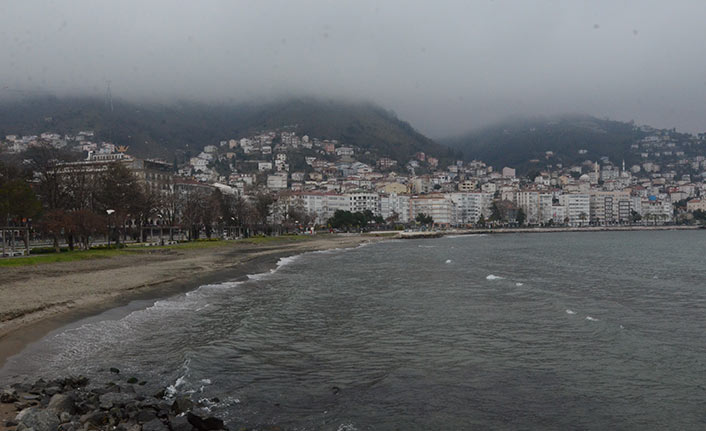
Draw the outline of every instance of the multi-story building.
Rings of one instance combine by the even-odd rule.
[[[492,200],[492,195],[488,193],[478,192],[459,192],[449,194],[450,198],[454,203],[456,207],[456,221],[452,224],[460,224],[460,225],[477,223],[481,216],[487,219],[490,216]]]
[[[380,195],[380,215],[386,220],[392,218],[396,218],[396,221],[402,223],[406,223],[410,222],[410,199],[409,195],[400,194],[392,193]]]
[[[705,211],[706,211],[706,199],[693,199],[687,202],[687,211],[689,212],[693,212],[698,210]]]
[[[363,212],[367,210],[371,211],[374,215],[380,215],[380,201],[378,193],[367,193],[357,192],[355,193],[349,193],[345,195],[349,203],[348,211],[355,212]]]
[[[287,179],[288,177],[286,173],[276,173],[278,174],[268,175],[267,178],[267,188],[271,190],[283,190],[287,188]]]
[[[594,190],[590,192],[590,221],[595,224],[603,225],[607,225],[619,223],[629,223],[631,215],[632,205],[629,191],[602,191]]]
[[[590,218],[590,197],[588,194],[580,193],[573,193],[571,194],[565,194],[560,196],[560,203],[566,207],[566,218],[568,218],[568,224],[573,227],[584,226],[588,225]]]
[[[516,193],[516,205],[523,210],[525,214],[527,224],[537,224],[540,222],[539,199],[540,193],[537,191],[520,191]]]
[[[411,213],[414,217],[421,213],[431,216],[435,224],[440,225],[455,225],[457,220],[456,213],[456,206],[448,194],[431,194],[430,195],[416,196],[412,197],[410,201]]]

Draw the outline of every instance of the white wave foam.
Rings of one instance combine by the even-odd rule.
[[[436,248],[439,246],[427,245],[418,245],[418,248]]]
[[[585,319],[589,321],[599,321],[599,319],[591,317],[592,316],[586,316],[586,318]]]
[[[518,287],[522,286],[525,284],[521,282],[517,282],[514,284]]]
[[[566,309],[566,314],[572,315],[576,314],[576,312],[570,309]]]
[[[465,238],[474,237],[474,238],[483,237],[487,235],[485,234],[458,234],[456,235],[445,235],[444,238],[454,239],[457,238]]]
[[[504,277],[498,276],[491,274],[486,277],[487,280],[493,280],[504,279]]]
[[[169,399],[174,398],[174,397],[178,392],[178,388],[186,383],[186,373],[178,378],[177,379],[173,385],[170,385],[166,388],[164,398]]]
[[[352,423],[350,424],[341,424],[337,429],[337,431],[357,431],[357,429]]]
[[[280,258],[278,262],[277,261],[276,269],[280,269],[279,268],[287,265],[299,259],[302,255],[300,253],[299,255],[295,255],[287,257]]]
[[[448,259],[444,262],[447,264],[453,263],[452,262],[452,260]]]

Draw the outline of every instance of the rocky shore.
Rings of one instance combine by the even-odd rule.
[[[103,385],[92,385],[86,377],[71,377],[47,381],[41,379],[32,384],[26,383],[15,383],[0,391],[0,407],[5,414],[0,429],[22,431],[70,431],[105,430],[128,431],[191,431],[226,430],[223,420],[210,415],[207,405],[219,402],[218,399],[194,401],[185,396],[169,397],[165,390],[149,395],[144,388],[145,382],[135,378],[119,379],[119,369],[110,369],[115,379]]]

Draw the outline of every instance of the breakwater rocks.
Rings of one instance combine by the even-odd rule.
[[[129,431],[192,431],[227,430],[222,420],[210,416],[203,402],[195,402],[187,397],[165,398],[164,390],[152,395],[145,395],[142,390],[144,383],[132,378],[123,383],[110,383],[97,387],[89,384],[89,380],[84,377],[70,377],[48,381],[39,380],[33,384],[17,383],[0,390],[0,405],[6,412],[13,409],[18,413],[0,425],[0,429],[23,431],[77,431],[100,430]],[[219,402],[215,399],[209,402]]]

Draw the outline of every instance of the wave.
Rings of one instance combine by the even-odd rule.
[[[487,278],[485,279],[490,280],[495,280],[504,279],[504,277],[498,276],[491,274],[485,277]]]
[[[461,234],[449,235],[445,235],[444,238],[454,239],[459,238],[465,238],[472,237],[476,238],[480,237],[484,237],[487,235],[485,234],[474,234],[470,233],[468,234]]]
[[[585,319],[589,321],[599,321],[599,319],[591,317],[592,316],[586,316],[586,318]]]
[[[573,315],[577,314],[576,313],[576,312],[570,309],[566,309],[566,314]]]
[[[451,264],[452,262],[452,260],[450,259],[448,259],[444,262],[447,264]]]
[[[525,284],[521,282],[517,282],[514,284],[518,287],[522,286]]]

